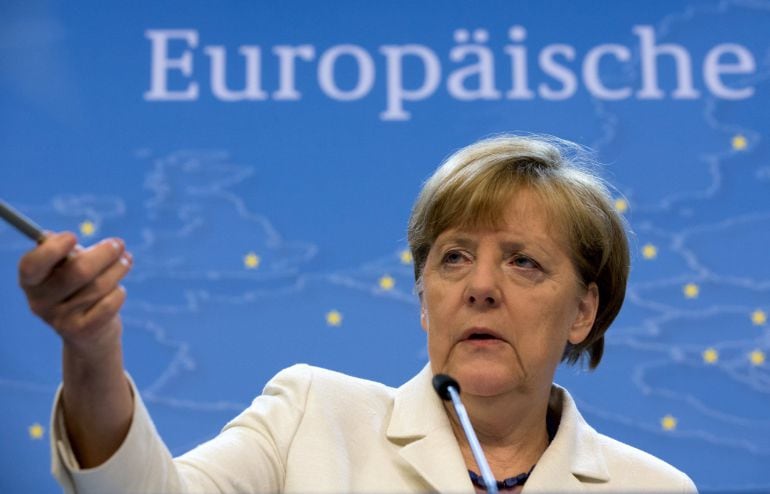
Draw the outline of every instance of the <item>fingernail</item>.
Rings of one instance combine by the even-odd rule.
[[[96,246],[100,246],[106,244],[108,244],[116,250],[118,250],[120,246],[119,242],[115,239],[103,239],[96,244]]]
[[[86,250],[80,244],[76,244],[73,248],[67,255],[68,259],[72,259],[76,257],[78,253],[83,252],[81,251]]]
[[[120,259],[120,263],[125,267],[128,267],[130,263],[130,260],[124,256],[123,255]]]

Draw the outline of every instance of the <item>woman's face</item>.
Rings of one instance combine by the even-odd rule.
[[[568,341],[576,345],[585,339],[593,324],[598,304],[598,291],[594,283],[585,288],[580,283],[569,256],[566,233],[550,223],[538,195],[523,189],[507,204],[500,229],[467,230],[449,229],[438,236],[429,253],[423,272],[422,312],[421,322],[428,335],[428,349],[433,373],[447,373],[457,379],[464,393],[482,396],[493,396],[511,392],[525,393],[543,392],[549,387]]]

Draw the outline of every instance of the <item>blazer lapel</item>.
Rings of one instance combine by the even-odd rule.
[[[440,399],[435,393],[431,385],[432,373],[427,365],[417,376],[396,390],[393,413],[387,431],[387,436],[391,442],[402,446],[399,454],[434,490],[441,492],[474,492],[466,467],[446,413]]]
[[[426,366],[417,376],[396,390],[393,412],[387,430],[388,439],[401,447],[399,454],[434,490],[441,492],[474,492],[463,458],[441,401],[432,389],[430,367]],[[584,490],[584,481],[594,484],[609,482],[610,476],[597,432],[587,424],[578,411],[572,397],[561,387],[554,385],[551,391],[550,407],[560,412],[561,420],[555,437],[540,459],[523,489],[523,493],[579,492]]]
[[[561,387],[554,385],[551,391],[550,407],[561,411],[561,419],[558,430],[553,440],[540,459],[523,489],[522,493],[537,492],[578,492],[584,490],[583,482],[604,483],[610,480],[609,472],[597,432],[587,424],[578,411],[572,397]]]

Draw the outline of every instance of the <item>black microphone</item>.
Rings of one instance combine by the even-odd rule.
[[[432,382],[434,389],[442,400],[447,401],[451,401],[453,405],[465,435],[468,441],[475,460],[481,472],[488,494],[498,494],[497,483],[492,473],[471,423],[466,410],[459,397],[460,387],[456,380],[445,374],[438,374],[433,377]]]
[[[459,394],[461,390],[459,384],[456,380],[449,376],[445,374],[438,374],[433,377],[432,382],[434,388],[438,394],[441,399],[445,401],[450,401],[451,399],[448,389],[450,386],[455,388]]]

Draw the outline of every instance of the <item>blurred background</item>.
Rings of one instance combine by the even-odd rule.
[[[178,1],[126,3],[9,0],[0,5],[0,196],[50,230],[74,230],[86,246],[111,235],[124,238],[135,259],[124,310],[126,361],[170,450],[177,455],[208,439],[253,399],[272,375],[293,363],[306,362],[398,386],[427,363],[405,232],[410,207],[423,181],[449,153],[478,139],[503,132],[545,132],[594,148],[632,232],[633,271],[624,310],[608,333],[605,359],[594,373],[578,367],[560,369],[556,381],[570,389],[586,419],[601,432],[651,452],[688,473],[702,491],[770,491],[770,323],[770,232],[770,120],[770,1],[657,1],[640,3],[547,1],[229,2]],[[49,413],[60,375],[60,345],[56,336],[29,312],[16,282],[16,262],[32,242],[0,223],[0,489],[4,492],[57,492],[49,471]]]

